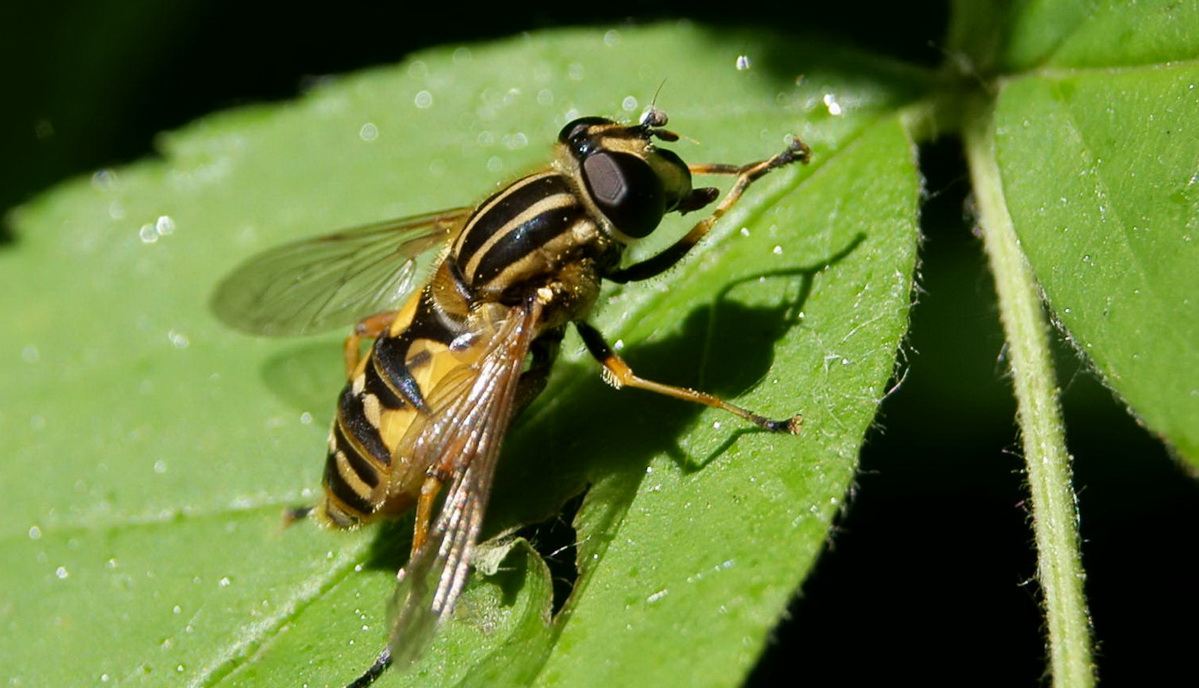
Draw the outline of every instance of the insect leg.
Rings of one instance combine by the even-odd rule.
[[[392,659],[389,646],[383,650],[369,669],[356,679],[346,686],[346,688],[367,688],[372,685],[378,677],[392,665]]]
[[[361,343],[363,339],[374,339],[381,335],[388,327],[395,316],[396,311],[387,311],[370,316],[358,322],[344,342],[344,353],[347,381],[353,378],[361,358]]]
[[[417,552],[427,539],[432,518],[433,507],[444,483],[444,479],[439,475],[440,471],[431,471],[426,477],[420,488],[416,509],[414,529],[410,558]]]
[[[545,387],[552,367],[557,357],[562,339],[564,335],[564,330],[556,329],[540,335],[532,343],[530,347],[530,354],[526,369],[521,374],[515,402],[516,409],[524,409]]]
[[[296,522],[305,519],[316,508],[311,505],[303,506],[286,508],[282,515],[282,525],[284,528],[289,527]]]
[[[616,388],[627,387],[638,388],[724,410],[770,431],[798,434],[802,420],[800,416],[779,420],[772,420],[725,401],[713,395],[686,388],[663,384],[642,378],[636,375],[627,363],[614,352],[598,330],[583,322],[577,322],[576,326],[590,353],[604,367],[606,380]]]
[[[620,283],[643,280],[658,275],[671,267],[685,256],[711,229],[718,220],[735,204],[750,185],[774,169],[796,162],[806,163],[810,156],[810,150],[800,139],[794,139],[785,150],[768,159],[741,166],[722,164],[689,165],[690,172],[697,174],[737,175],[738,179],[710,215],[701,220],[681,239],[655,256],[605,275],[606,279]],[[699,205],[687,205],[685,209],[693,209]],[[699,189],[694,193],[702,193],[707,190]]]

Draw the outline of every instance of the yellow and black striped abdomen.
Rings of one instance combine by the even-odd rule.
[[[409,510],[415,501],[419,485],[397,485],[394,481],[402,476],[406,467],[403,456],[394,456],[394,450],[417,419],[432,413],[425,400],[427,391],[452,370],[469,363],[469,357],[450,353],[451,343],[465,333],[465,325],[438,313],[428,288],[397,314],[397,323],[388,334],[377,339],[368,355],[362,360],[338,399],[337,413],[330,432],[324,479],[325,499],[317,513],[329,524],[339,527],[353,527],[383,515],[393,515]]]

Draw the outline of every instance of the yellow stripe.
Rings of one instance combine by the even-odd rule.
[[[344,452],[339,450],[334,454],[339,475],[346,484],[349,487],[357,494],[369,501],[373,489],[361,479],[350,464]]]
[[[513,228],[521,226],[543,213],[576,205],[577,201],[574,195],[569,193],[556,193],[533,204],[494,233],[475,252],[468,263],[463,268],[463,274],[469,276],[474,274],[482,258],[497,244],[505,240]]]

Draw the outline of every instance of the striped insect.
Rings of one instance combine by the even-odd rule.
[[[262,336],[303,334],[357,322],[345,345],[347,383],[339,398],[328,442],[323,498],[310,512],[322,525],[345,529],[416,510],[410,558],[398,574],[388,647],[352,686],[367,686],[390,665],[409,666],[428,645],[439,622],[451,613],[467,579],[503,438],[513,416],[543,389],[566,327],[572,323],[613,386],[639,388],[722,409],[773,432],[798,433],[799,417],[771,420],[709,394],[639,378],[586,320],[596,302],[602,280],[624,283],[655,277],[680,261],[753,182],[774,169],[809,159],[809,149],[797,138],[772,158],[745,165],[687,164],[654,141],[677,142],[662,111],[651,107],[634,126],[598,117],[575,119],[560,131],[551,163],[505,186],[478,205],[384,223],[282,246],[250,259],[221,281],[212,300],[215,312],[227,325]],[[692,188],[692,174],[730,175],[737,179],[718,204],[675,243],[644,261],[622,266],[624,248],[652,234],[667,213],[696,211],[720,197],[717,188]],[[426,282],[418,281],[420,257],[442,248]],[[364,339],[375,340],[364,356],[360,351]]]

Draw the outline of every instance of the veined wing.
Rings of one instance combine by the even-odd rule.
[[[211,307],[221,321],[239,330],[260,335],[296,335],[317,332],[353,323],[366,316],[389,310],[413,289],[418,271],[418,257],[444,244],[469,214],[471,208],[459,208],[364,226],[326,236],[297,241],[267,251],[247,260],[221,281],[211,299]]]
[[[481,526],[502,441],[516,408],[515,401],[519,379],[541,312],[541,305],[532,299],[524,305],[511,308],[506,318],[497,326],[485,352],[476,363],[447,375],[428,396],[429,405],[436,410],[422,428],[411,428],[396,451],[410,447],[413,471],[437,465],[450,465],[449,489],[429,536],[400,573],[395,594],[389,647],[392,662],[403,670],[423,653],[441,620],[450,615],[467,579],[471,558]]]

